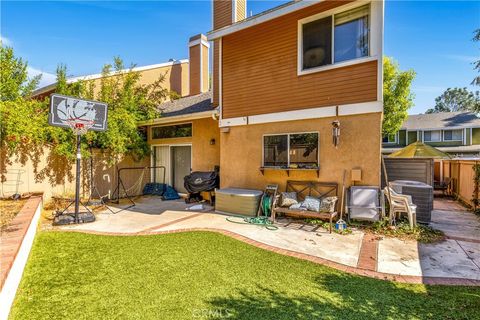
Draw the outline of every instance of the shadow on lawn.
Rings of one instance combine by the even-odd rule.
[[[224,318],[233,319],[384,319],[469,319],[472,314],[479,306],[478,295],[466,288],[428,287],[409,287],[391,282],[345,275],[334,274],[313,278],[317,289],[308,288],[303,293],[301,289],[280,291],[269,288],[267,284],[258,286],[255,290],[240,290],[236,296],[214,298],[210,303],[214,309],[227,310]],[[462,299],[447,302],[450,290],[465,290]],[[298,287],[292,283],[292,288]]]

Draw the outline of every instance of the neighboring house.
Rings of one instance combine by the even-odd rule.
[[[213,170],[214,166],[220,165],[221,187],[264,188],[267,183],[278,183],[283,190],[287,179],[328,181],[341,183],[345,169],[348,184],[350,180],[350,169],[362,169],[361,185],[380,185],[381,125],[383,106],[382,97],[383,1],[293,1],[254,16],[246,17],[246,2],[242,0],[228,1],[213,1],[213,30],[208,33],[208,41],[202,34],[190,39],[190,88],[195,87],[198,95],[163,104],[164,113],[161,118],[140,124],[147,127],[148,140],[152,147],[152,164],[167,166],[167,181],[179,190],[183,191],[183,176],[191,170]],[[213,61],[212,92],[208,92],[208,48],[212,44]],[[341,132],[338,146],[333,145],[333,121],[340,121]]]
[[[389,154],[398,150],[416,141],[421,141],[437,148],[456,157],[469,157],[480,154],[480,119],[475,113],[467,112],[443,112],[439,113],[410,115],[396,134],[383,137],[383,154]]]
[[[166,75],[165,79],[162,86],[169,91],[174,91],[181,96],[185,96],[189,94],[188,77],[188,70],[189,62],[188,58],[183,60],[175,60],[163,63],[138,67],[122,70],[121,72],[131,71],[139,72],[141,76],[139,82],[142,84],[149,84],[159,79],[162,75]],[[95,91],[98,90],[102,76],[102,74],[94,74],[85,76],[73,77],[67,79],[67,83],[73,83],[81,80],[90,81],[94,81],[95,85]],[[32,97],[36,99],[42,99],[49,96],[55,92],[56,83],[54,83],[38,89],[33,92]],[[112,74],[112,78],[116,75]]]

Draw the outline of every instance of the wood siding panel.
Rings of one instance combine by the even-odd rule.
[[[189,78],[190,86],[190,95],[193,95],[198,94],[201,92],[200,83],[200,45],[196,45],[189,48],[189,56],[190,62],[189,60],[190,74]]]
[[[377,60],[301,76],[297,76],[297,28],[298,20],[329,9],[345,4],[345,1],[337,2],[330,1],[320,3],[307,8],[224,37],[222,41],[222,106],[223,118],[229,118],[302,109],[373,101],[377,101]]]
[[[213,29],[218,29],[226,26],[231,24],[232,22],[232,1],[230,0],[214,0],[213,3],[213,10],[214,14]]]
[[[240,21],[245,19],[246,17],[246,1],[244,0],[236,0],[237,5],[236,20],[236,21]]]

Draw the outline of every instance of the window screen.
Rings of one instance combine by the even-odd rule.
[[[444,140],[447,141],[461,141],[463,137],[462,130],[460,129],[458,130],[445,130],[444,133]]]
[[[295,164],[301,167],[306,167],[316,165],[318,164],[318,133],[305,133],[301,134],[290,134],[290,164]]]
[[[153,127],[152,130],[152,139],[178,138],[183,137],[191,137],[192,135],[192,124],[190,123],[188,124],[182,124],[169,126],[165,126]]]
[[[264,166],[288,166],[288,135],[273,135],[271,136],[264,136]]]
[[[368,56],[369,52],[369,23],[368,19],[369,13],[369,5],[358,8],[339,14],[335,15],[334,46],[334,62],[340,62],[357,58]]]
[[[424,141],[431,142],[436,142],[441,141],[441,131],[439,130],[435,130],[437,131],[425,131],[424,134]]]
[[[327,65],[332,63],[332,16],[328,17],[304,24],[302,27],[303,43],[303,69],[307,69],[320,66]]]

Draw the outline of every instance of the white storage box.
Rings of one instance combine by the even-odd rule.
[[[261,197],[263,192],[259,190],[255,190],[232,188],[227,188],[223,189],[215,189],[215,211],[219,213],[230,214],[235,214],[249,216],[256,216]]]

